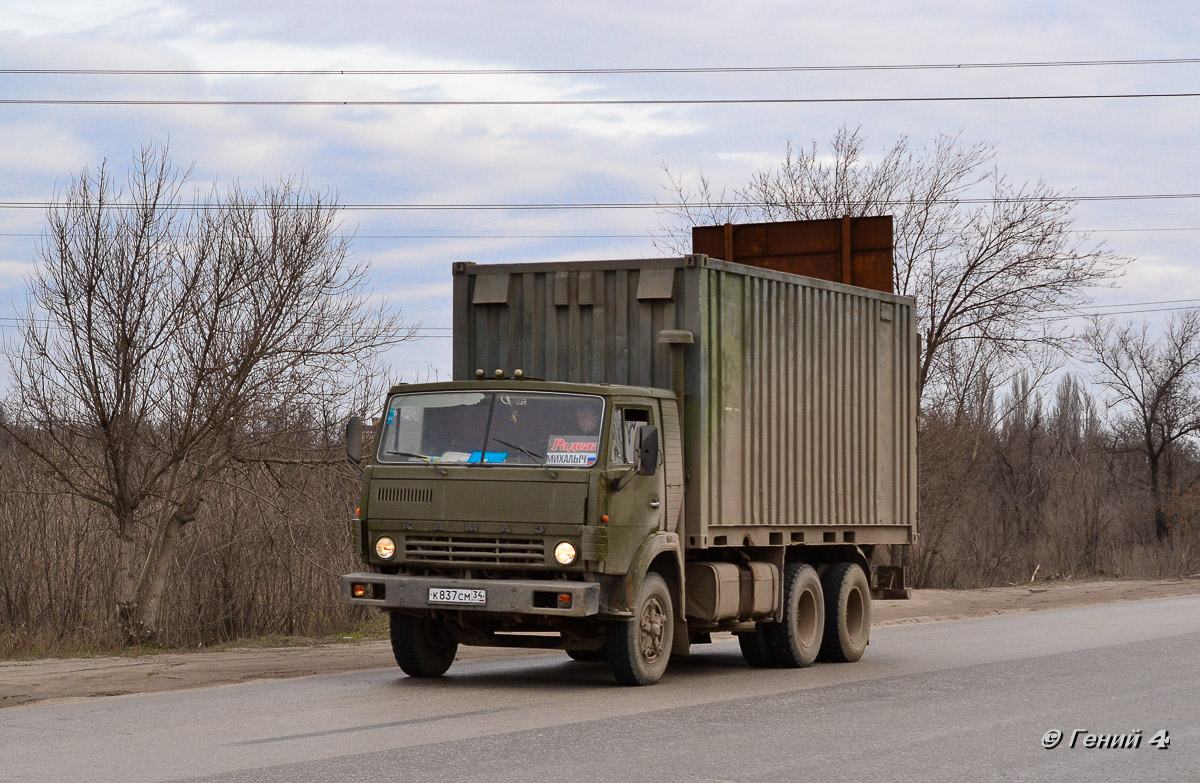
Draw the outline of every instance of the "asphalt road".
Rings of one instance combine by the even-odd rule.
[[[855,664],[821,664],[806,670],[751,670],[742,663],[735,643],[696,647],[693,657],[675,661],[661,684],[645,689],[614,686],[603,665],[571,662],[559,653],[509,660],[459,663],[440,681],[413,680],[392,669],[0,710],[0,781],[143,781],[197,779],[228,781],[839,781],[1200,781],[1200,596],[875,629],[866,658]],[[1140,733],[1137,748],[1089,749],[1081,730],[1092,735]],[[1066,734],[1057,748],[1045,750],[1042,736],[1052,729]],[[1161,729],[1169,732],[1169,750],[1156,749],[1149,742]]]

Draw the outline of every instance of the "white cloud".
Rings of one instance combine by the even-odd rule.
[[[86,143],[68,129],[61,128],[50,122],[44,120],[40,122],[6,123],[0,124],[0,134],[5,142],[0,145],[0,171],[4,171],[10,177],[17,173],[51,174],[57,178],[67,174],[81,160],[86,160]]]
[[[22,287],[25,279],[36,271],[36,265],[32,263],[8,260],[0,260],[0,290]]]
[[[433,283],[391,288],[375,292],[376,296],[391,302],[399,303],[420,302],[428,302],[435,299],[448,302],[452,294],[453,284],[448,280],[443,283]]]
[[[205,77],[210,89],[228,92],[278,95],[290,100],[344,101],[441,100],[469,101],[492,100],[555,101],[609,96],[604,84],[596,80],[564,75],[494,75],[442,74],[402,75],[369,74],[266,77],[217,75]],[[414,70],[435,71],[485,69],[510,65],[488,61],[432,58],[394,48],[378,46],[320,46],[290,44],[244,37],[231,39],[223,30],[210,37],[211,29],[201,27],[188,36],[162,42],[191,61],[196,69],[249,70],[327,70],[336,69],[385,71]],[[401,127],[424,128],[430,115],[436,115],[444,124],[484,126],[494,134],[527,133],[538,129],[557,128],[612,138],[640,135],[676,136],[694,132],[700,127],[677,110],[632,106],[547,106],[536,109],[493,107],[456,107],[452,110],[403,107],[397,110],[360,112],[388,122],[394,135],[397,118]]]
[[[133,17],[140,17],[143,25],[150,19],[155,19],[161,24],[166,24],[180,17],[179,6],[154,0],[107,0],[101,3],[90,0],[56,0],[51,3],[11,3],[5,11],[4,29],[13,30],[27,36],[57,35],[78,33],[111,25]]]
[[[942,130],[997,142],[997,165],[1016,180],[1037,179],[1084,194],[1191,192],[1200,173],[1194,150],[1200,122],[1192,99],[910,104],[526,107],[133,107],[7,106],[0,130],[0,201],[50,198],[56,181],[105,157],[122,168],[140,143],[169,140],[177,161],[197,163],[196,183],[240,181],[249,186],[293,172],[356,203],[477,203],[652,200],[665,197],[660,161],[678,173],[706,172],[716,188],[741,186],[752,172],[777,166],[787,140],[826,144],[839,125],[862,126],[870,155],[882,152],[902,133],[920,147]],[[68,0],[50,5],[10,4],[0,24],[0,46],[14,67],[241,69],[422,69],[831,64],[1064,60],[1099,57],[1190,56],[1200,25],[1189,4],[1106,6],[1085,3],[968,5],[946,1],[817,6],[778,1],[738,6],[724,2],[568,4],[531,0],[518,10],[486,1],[419,5],[367,0],[337,9],[316,0],[294,0],[285,7],[234,0],[119,0],[100,4]],[[422,97],[464,99],[800,97],[1170,91],[1189,87],[1197,66],[749,74],[61,77],[0,75],[5,95],[40,97],[387,100]],[[449,304],[450,263],[654,255],[650,240],[556,239],[544,235],[656,229],[662,219],[652,211],[510,212],[348,212],[361,234],[445,234],[445,239],[364,239],[354,243],[357,257],[373,261],[373,280],[412,319],[441,324]],[[1200,290],[1196,233],[1097,234],[1119,252],[1141,257],[1114,292],[1130,301],[1170,298],[1163,290]],[[1112,203],[1079,206],[1079,225],[1092,228],[1200,225],[1192,202]],[[33,213],[0,212],[0,258],[32,259],[35,240],[10,223],[35,219]],[[442,339],[397,349],[419,367],[449,350],[430,346]],[[20,274],[8,266],[0,284],[18,286]]]

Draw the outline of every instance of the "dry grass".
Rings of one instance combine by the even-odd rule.
[[[349,519],[358,500],[358,482],[340,465],[238,467],[215,480],[196,520],[188,525],[172,565],[170,586],[162,612],[160,647],[124,647],[115,619],[115,527],[106,509],[63,492],[48,476],[32,471],[13,445],[0,446],[0,657],[85,656],[124,651],[131,655],[234,644],[291,645],[331,638],[379,637],[384,633],[378,614],[347,606],[339,598],[338,576],[360,566],[350,544]],[[921,433],[920,538],[910,555],[916,587],[974,588],[1027,582],[1036,568],[1040,578],[1178,578],[1200,573],[1200,493],[1177,490],[1171,505],[1174,533],[1165,541],[1155,541],[1136,459],[1083,445],[1071,451],[1035,428],[1022,434],[932,422]],[[1198,467],[1181,458],[1175,468],[1182,487]]]

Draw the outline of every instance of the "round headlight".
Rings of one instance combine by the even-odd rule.
[[[553,552],[557,562],[562,565],[570,565],[575,561],[577,553],[575,548],[570,542],[564,541],[556,545]]]
[[[391,559],[395,553],[396,548],[394,540],[386,536],[378,538],[375,544],[375,551],[378,556],[383,559]]]

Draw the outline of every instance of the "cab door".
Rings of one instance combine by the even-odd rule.
[[[661,447],[661,418],[657,401],[641,399],[614,400],[610,423],[609,453],[606,477],[609,489],[608,504],[609,528],[633,528],[644,534],[663,528],[665,518],[665,473]],[[660,458],[652,475],[638,475],[634,470],[636,434],[638,428],[647,425],[658,427],[660,431]],[[640,541],[643,536],[629,535],[627,539]]]

